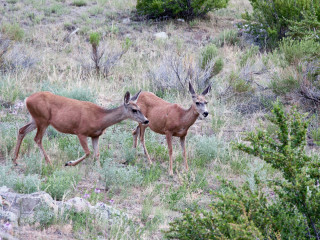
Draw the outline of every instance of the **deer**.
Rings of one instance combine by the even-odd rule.
[[[15,149],[13,162],[17,167],[17,160],[21,144],[25,136],[36,128],[37,130],[34,140],[38,146],[47,164],[52,164],[42,145],[42,139],[48,126],[51,125],[58,131],[63,133],[76,135],[85,153],[83,156],[76,160],[67,162],[64,166],[75,166],[81,162],[90,155],[90,151],[88,147],[87,138],[91,137],[94,153],[94,157],[98,162],[99,158],[99,137],[103,134],[104,130],[110,126],[120,122],[126,119],[130,119],[142,124],[148,124],[149,120],[143,115],[139,107],[136,103],[140,95],[141,90],[130,99],[130,93],[126,92],[124,96],[124,101],[122,105],[113,109],[106,109],[90,102],[77,100],[57,95],[50,92],[37,92],[28,97],[25,101],[26,106],[31,116],[31,121],[27,124],[19,129],[18,134],[16,147]]]
[[[142,92],[136,104],[140,107],[142,113],[149,119],[149,124],[143,125],[139,123],[139,124],[133,132],[133,147],[136,149],[139,135],[146,157],[151,165],[152,163],[145,144],[144,137],[146,128],[149,127],[153,131],[159,134],[165,135],[169,152],[169,175],[173,176],[173,171],[172,166],[173,162],[172,155],[172,137],[179,137],[183,155],[185,168],[188,172],[188,166],[185,143],[188,130],[195,122],[200,114],[207,118],[208,114],[208,111],[206,106],[208,102],[206,101],[205,96],[211,89],[210,85],[199,95],[196,94],[191,83],[189,81],[189,92],[191,93],[193,104],[187,109],[185,109],[179,105],[170,103],[158,97],[154,94],[150,92]]]

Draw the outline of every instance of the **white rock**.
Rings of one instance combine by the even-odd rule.
[[[122,21],[122,23],[126,24],[130,24],[131,22],[130,18],[124,18]]]
[[[153,36],[157,39],[162,39],[163,40],[168,39],[168,36],[166,32],[157,32],[159,33],[155,33]]]

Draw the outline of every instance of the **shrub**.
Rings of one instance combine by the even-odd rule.
[[[225,8],[227,5],[229,0],[191,0],[193,1],[185,0],[180,1],[178,0],[166,0],[162,1],[156,0],[137,0],[136,8],[139,15],[145,15],[150,18],[181,18],[192,19],[196,17],[200,17],[205,15],[210,11],[216,9]]]
[[[285,1],[281,0],[249,0],[253,8],[253,12],[249,14],[248,11],[243,17],[246,19],[249,26],[248,30],[259,39],[261,43],[266,43],[268,47],[276,46],[279,40],[286,36],[286,34],[290,31],[289,27],[298,22],[300,22],[306,17],[302,13],[305,11],[313,11],[317,19],[320,20],[320,0],[289,0]]]
[[[52,198],[56,199],[57,200],[62,200],[71,190],[74,185],[81,179],[81,175],[80,175],[78,170],[74,168],[72,170],[71,168],[67,170],[58,170],[52,173],[42,185],[41,188],[52,196]]]
[[[288,206],[279,201],[277,202],[268,200],[269,196],[265,192],[264,186],[256,176],[255,179],[255,188],[251,188],[248,182],[238,189],[231,182],[222,181],[219,191],[212,194],[214,199],[210,206],[210,210],[204,210],[197,207],[194,209],[187,209],[182,212],[182,217],[176,219],[170,223],[170,228],[165,234],[168,239],[263,239],[279,239],[280,235],[282,239],[305,239],[306,233],[306,229],[302,224],[304,220],[303,215],[291,207],[288,211]]]
[[[202,69],[205,69],[210,62],[218,55],[218,50],[215,44],[209,44],[202,50],[201,55],[201,65]]]
[[[291,21],[289,20],[290,25],[289,26],[289,31],[287,35],[292,37],[296,39],[312,39],[319,42],[320,40],[320,27],[319,14],[317,17],[317,15],[314,8],[310,9],[312,10],[302,12],[303,19],[300,21]]]
[[[320,160],[316,157],[307,156],[305,149],[306,145],[306,137],[308,122],[303,120],[304,116],[298,113],[294,107],[288,114],[285,113],[282,106],[278,102],[274,104],[271,116],[267,119],[279,129],[273,135],[261,129],[257,129],[257,131],[248,133],[245,140],[249,142],[250,147],[243,143],[237,144],[237,148],[249,154],[258,157],[270,164],[276,169],[282,172],[285,181],[274,181],[274,190],[278,195],[282,202],[287,205],[296,210],[305,217],[305,226],[308,230],[308,234],[310,239],[314,238],[319,239],[319,229],[320,223],[319,219],[320,213],[319,188],[319,181],[320,175],[319,171],[320,165]]]
[[[37,206],[34,212],[33,222],[35,223],[39,223],[41,228],[43,229],[48,227],[53,224],[56,219],[55,213],[54,212],[52,208],[45,204],[41,204],[40,206]]]

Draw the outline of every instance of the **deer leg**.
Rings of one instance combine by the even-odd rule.
[[[133,132],[132,135],[133,133],[133,148],[136,148],[137,147],[138,137],[140,133],[140,123]]]
[[[65,165],[66,166],[76,166],[78,164],[90,155],[90,151],[88,147],[87,138],[87,136],[81,135],[77,135],[81,145],[85,152],[85,155],[80,158],[76,160],[67,162]]]
[[[96,138],[92,138],[92,142],[94,153],[94,157],[96,161],[99,161],[99,155],[100,157],[99,149],[99,145],[98,140],[99,142],[99,137],[94,137]]]
[[[17,160],[21,144],[25,136],[30,132],[37,128],[35,123],[36,122],[32,121],[31,122],[20,128],[19,131],[18,135],[17,142],[14,154],[15,158],[14,156],[13,162],[16,166],[17,164]]]
[[[173,175],[173,171],[172,164],[173,166],[172,153],[172,134],[170,132],[166,132],[166,138],[168,146],[169,154],[169,175],[171,176]]]
[[[185,166],[186,171],[188,171],[188,166],[186,154],[185,139],[185,135],[184,137],[180,137],[180,142],[182,150],[184,160]]]
[[[146,126],[140,125],[140,140],[143,146],[144,152],[147,157],[150,164],[152,165],[152,162],[148,153],[147,149],[145,145],[145,142],[144,137],[145,131],[148,126]]]
[[[40,149],[40,150],[43,155],[45,159],[47,164],[52,164],[42,145],[42,139],[46,130],[46,127],[47,129],[48,125],[41,125],[43,126],[39,125],[41,126],[37,126],[37,132],[35,137],[34,140],[37,144]]]

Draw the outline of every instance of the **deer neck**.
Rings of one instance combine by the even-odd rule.
[[[110,126],[120,122],[126,119],[127,119],[127,117],[125,113],[125,108],[123,105],[113,109],[105,109],[104,111],[104,115],[102,123],[102,128],[104,129]]]
[[[194,105],[192,105],[189,109],[185,110],[185,114],[183,116],[181,120],[182,120],[183,125],[187,126],[185,127],[191,127],[189,126],[193,125],[197,118],[198,118],[199,114],[196,109]]]

